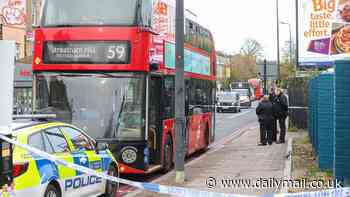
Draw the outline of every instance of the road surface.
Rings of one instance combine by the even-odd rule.
[[[257,117],[255,113],[255,109],[258,103],[254,102],[252,106],[253,107],[248,109],[244,109],[239,113],[231,113],[227,112],[223,113],[216,113],[216,126],[215,141],[219,141],[231,134],[239,129],[246,127],[254,123],[257,123]]]

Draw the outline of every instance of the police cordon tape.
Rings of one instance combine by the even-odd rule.
[[[309,107],[293,106],[291,106],[287,108],[291,109],[308,109]]]
[[[93,175],[116,183],[120,183],[128,185],[137,188],[157,193],[165,194],[182,197],[252,197],[254,196],[245,195],[222,193],[206,191],[203,191],[181,187],[167,186],[151,183],[140,182],[132,181],[124,179],[117,177],[110,176],[104,173],[98,172],[89,168],[72,163],[66,162],[65,160],[59,159],[52,155],[40,150],[24,144],[18,142],[5,136],[0,134],[0,139],[24,149],[38,156],[49,160],[56,163],[57,165],[61,165],[85,173],[89,175]],[[289,194],[273,194],[267,196],[272,197],[334,197],[350,197],[350,188],[337,188],[339,189],[334,189],[322,191],[314,192],[295,193]]]

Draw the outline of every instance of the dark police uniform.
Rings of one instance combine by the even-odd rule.
[[[272,138],[273,142],[276,142],[277,140],[277,118],[275,114],[273,114],[272,130]],[[273,106],[275,105],[277,97],[275,93],[270,93],[269,95],[269,99]]]
[[[256,114],[258,115],[260,126],[260,140],[263,145],[266,145],[267,142],[270,146],[273,142],[272,132],[273,126],[273,112],[272,103],[268,100],[262,100],[259,104],[256,110]]]
[[[276,97],[275,103],[273,106],[273,112],[279,123],[280,127],[280,132],[279,141],[280,143],[284,143],[285,142],[286,128],[286,119],[288,115],[288,104],[287,97],[282,93]]]

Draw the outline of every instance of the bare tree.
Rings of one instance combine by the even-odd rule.
[[[244,43],[240,50],[240,54],[245,55],[243,56],[257,57],[261,56],[263,53],[263,48],[261,44],[256,40],[252,38],[247,38]]]
[[[257,77],[256,76],[258,71],[256,63],[255,58],[254,56],[248,56],[240,54],[236,54],[235,56],[234,54],[230,60],[231,74],[231,81],[238,80],[246,80]]]

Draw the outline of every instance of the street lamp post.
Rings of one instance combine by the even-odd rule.
[[[289,57],[290,60],[289,63],[292,64],[292,36],[291,27],[290,23],[285,22],[281,21],[280,23],[286,25],[288,25],[289,31],[289,44],[290,42],[289,48],[290,52]]]
[[[175,122],[175,155],[174,159],[175,167],[175,172],[176,174],[175,179],[176,183],[183,183],[185,180],[185,168],[184,164],[185,154],[185,148],[184,144],[185,138],[185,121],[186,123],[185,114],[185,91],[184,68],[184,0],[177,0],[176,3],[176,50],[175,54],[176,58],[176,65],[175,88]]]
[[[295,7],[296,15],[295,17],[296,21],[296,30],[295,34],[296,42],[295,54],[296,64],[296,68],[295,73],[297,73],[297,69],[299,68],[299,3],[298,1],[300,0],[295,0],[295,5],[296,9]]]
[[[277,72],[278,76],[277,79],[280,80],[280,45],[279,41],[280,43],[279,27],[280,22],[279,21],[279,0],[276,0],[276,12],[277,28],[277,68],[278,74]]]

